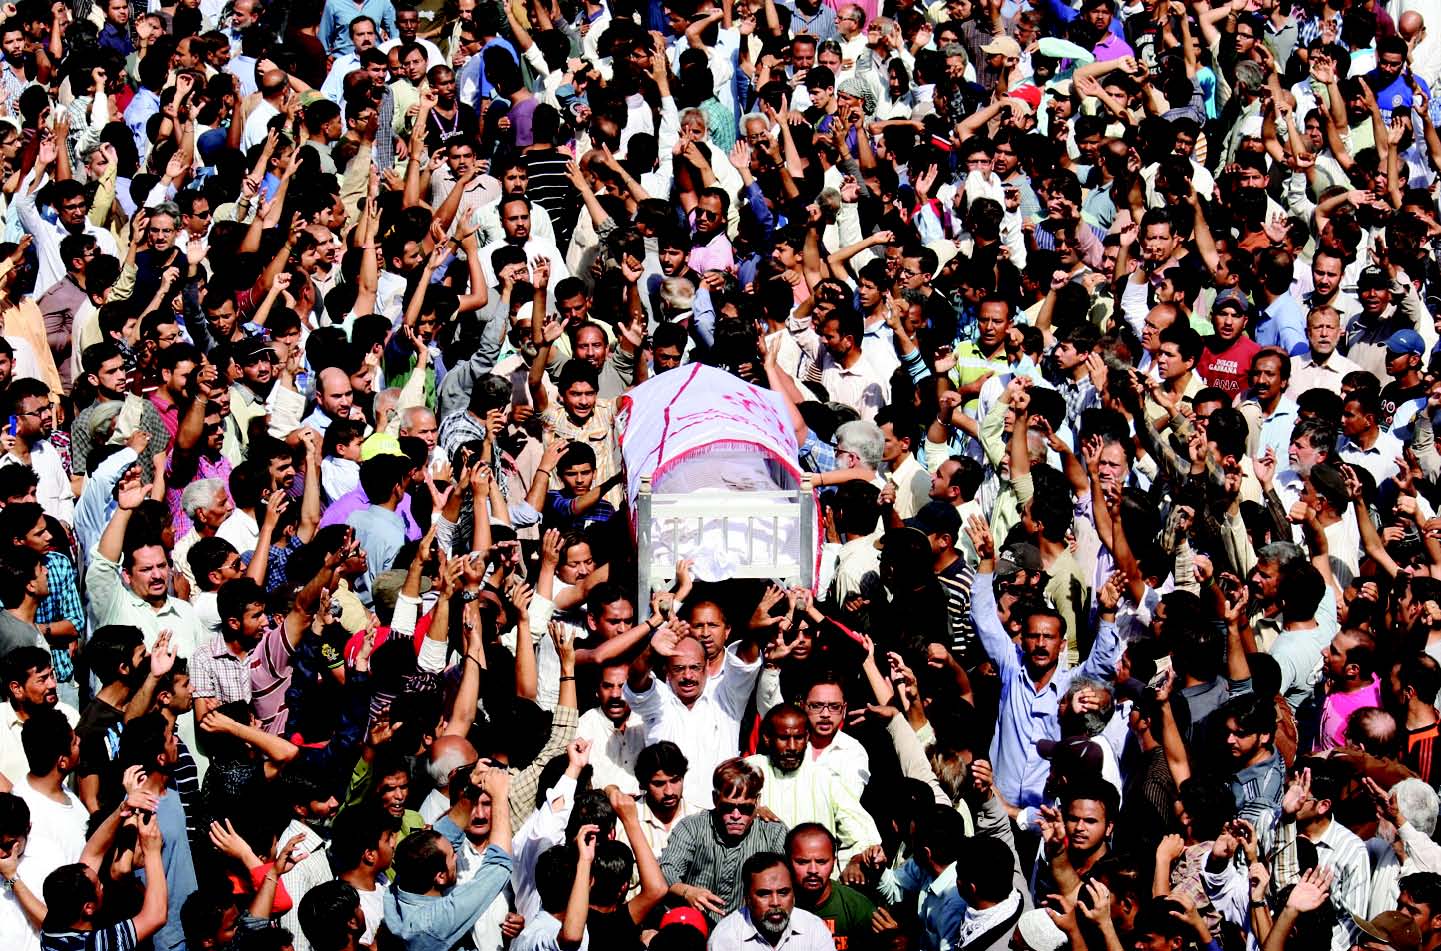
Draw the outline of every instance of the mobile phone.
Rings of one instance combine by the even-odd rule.
[[[14,415],[10,415],[8,419],[7,428],[7,433],[14,438],[18,433],[18,417]]]
[[[1159,658],[1156,662],[1156,672],[1148,682],[1147,686],[1151,689],[1157,689],[1166,681],[1166,675],[1172,670],[1172,659],[1168,654]]]

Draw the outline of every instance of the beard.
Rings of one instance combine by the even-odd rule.
[[[790,914],[786,913],[783,918],[779,917],[779,913],[773,912],[759,918],[755,923],[757,929],[769,936],[775,937],[784,934],[789,924]]]

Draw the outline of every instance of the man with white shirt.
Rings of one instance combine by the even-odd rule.
[[[795,906],[795,885],[790,866],[782,854],[762,851],[747,859],[740,872],[743,889],[742,907],[728,914],[717,923],[708,945],[712,951],[742,951],[753,946],[783,948],[787,951],[835,951],[836,946],[828,923],[810,912]]]
[[[397,3],[395,15],[396,36],[379,45],[380,51],[388,54],[392,48],[411,43],[416,43],[421,47],[427,58],[427,69],[447,65],[447,61],[437,46],[431,41],[418,36],[420,20],[419,12],[415,6]]]
[[[1335,427],[1327,421],[1315,418],[1302,418],[1297,421],[1293,429],[1288,454],[1288,466],[1275,475],[1275,490],[1287,512],[1299,500],[1305,488],[1305,480],[1315,465],[1330,461],[1336,454],[1337,433]]]
[[[863,420],[872,420],[890,398],[889,379],[881,378],[863,356],[862,341],[865,336],[862,316],[851,307],[842,305],[829,312],[818,328],[812,329],[810,320],[788,325],[805,356],[799,375],[805,382],[821,383],[831,399],[856,409]]]
[[[36,500],[48,515],[68,525],[74,522],[75,494],[67,470],[58,450],[50,440],[54,427],[54,414],[49,387],[39,379],[17,379],[9,387],[9,413],[16,421],[16,432],[0,465],[25,465],[34,470],[38,478]]]
[[[1306,335],[1309,346],[1308,352],[1292,357],[1292,376],[1285,396],[1293,400],[1308,390],[1317,388],[1340,392],[1341,381],[1348,373],[1361,369],[1359,365],[1337,351],[1341,336],[1342,314],[1333,304],[1322,304],[1312,307],[1306,318]]]
[[[1404,449],[1403,445],[1397,437],[1380,429],[1379,421],[1381,414],[1379,394],[1372,389],[1354,389],[1345,399],[1342,410],[1341,425],[1343,436],[1338,448],[1341,460],[1367,470],[1377,486],[1396,475],[1399,470],[1397,459],[1401,457]]]
[[[14,793],[26,802],[31,814],[31,832],[26,847],[27,860],[49,868],[45,874],[63,865],[78,862],[85,849],[89,814],[81,801],[67,786],[66,779],[79,763],[79,741],[66,715],[58,710],[51,708],[36,711],[26,722],[23,730],[29,771],[14,781]]]
[[[115,240],[108,230],[89,221],[90,199],[81,183],[73,179],[51,182],[48,172],[51,163],[45,161],[48,153],[42,148],[40,156],[22,182],[14,201],[22,226],[34,239],[38,262],[35,288],[51,288],[65,276],[66,268],[60,252],[60,243],[67,235],[83,233],[92,236],[103,254],[120,257]],[[38,212],[37,201],[42,194],[57,213],[55,221],[48,221]]]
[[[679,636],[668,624],[660,627],[652,638],[649,648],[632,664],[623,698],[643,720],[648,736],[653,740],[671,740],[683,751],[690,765],[685,786],[687,798],[699,806],[710,799],[710,780],[717,765],[737,755],[739,723],[760,672],[760,647],[750,638],[727,647],[720,681],[714,690],[707,690],[706,652],[700,640],[692,635]],[[658,658],[667,679],[662,683],[652,675],[651,668]]]
[[[838,679],[832,676],[823,676],[812,684],[803,697],[803,707],[806,713],[809,727],[808,755],[811,760],[835,772],[849,791],[859,798],[871,776],[868,753],[860,742],[842,729],[846,719],[847,711],[843,688]]]
[[[25,725],[36,716],[50,711],[59,710],[72,727],[80,717],[73,708],[60,702],[51,656],[48,650],[37,645],[29,645],[12,650],[0,659],[0,678],[3,682],[6,704],[0,706],[0,773],[12,786],[20,787],[28,769],[22,738]],[[72,765],[78,756],[72,758]]]
[[[271,121],[283,112],[292,94],[285,73],[279,70],[271,70],[258,78],[258,90],[262,98],[246,118],[241,141],[242,150],[247,151],[266,141]]]
[[[625,691],[629,668],[628,661],[620,659],[602,665],[597,693],[599,704],[581,716],[577,726],[577,736],[590,742],[590,762],[593,772],[593,784],[600,789],[613,784],[626,794],[633,795],[639,791],[635,776],[636,759],[648,743],[645,724],[626,702]]]
[[[489,286],[497,286],[498,282],[490,265],[490,260],[496,249],[504,245],[521,247],[525,251],[528,262],[533,266],[539,259],[549,261],[549,289],[570,276],[563,255],[552,241],[548,241],[532,234],[531,210],[532,204],[524,195],[512,194],[502,197],[498,206],[503,234],[502,238],[483,247],[480,252],[483,272]]]

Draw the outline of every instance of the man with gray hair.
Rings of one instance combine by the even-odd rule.
[[[1423,780],[1416,778],[1403,779],[1385,791],[1368,777],[1365,782],[1377,804],[1380,816],[1391,824],[1395,833],[1387,838],[1380,832],[1366,843],[1373,867],[1367,913],[1371,916],[1398,908],[1402,878],[1416,872],[1435,872],[1441,869],[1441,847],[1432,839],[1441,805],[1437,792]],[[1370,710],[1382,713],[1374,708],[1364,708],[1353,715],[1353,719]]]
[[[191,549],[200,539],[214,536],[219,527],[235,509],[224,482],[216,477],[194,480],[183,489],[180,500],[181,508],[191,521],[192,531],[176,541],[171,561],[180,568],[180,577],[176,579],[177,595],[188,599],[189,591],[196,583],[188,558]]]
[[[419,812],[428,825],[432,825],[451,808],[451,775],[458,768],[474,764],[478,758],[477,752],[464,736],[446,735],[435,738],[429,749],[425,769],[434,787],[421,804]]]

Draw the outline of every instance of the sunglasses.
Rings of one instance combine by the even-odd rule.
[[[752,815],[755,813],[757,806],[755,802],[723,802],[717,805],[717,811],[723,816],[735,813],[739,813],[743,815]]]

